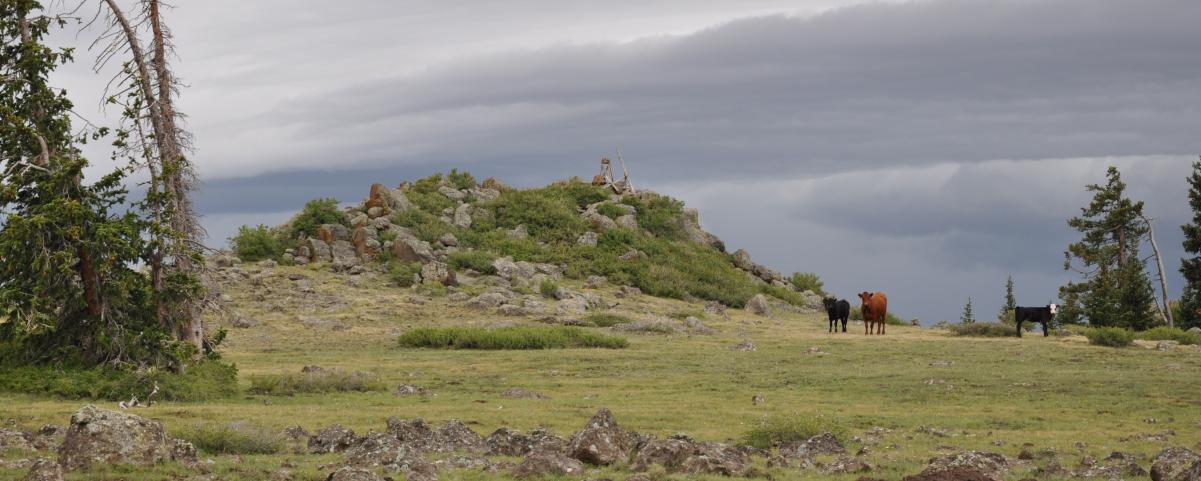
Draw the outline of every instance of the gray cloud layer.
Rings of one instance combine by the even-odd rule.
[[[620,145],[640,183],[675,195],[701,208],[705,224],[735,247],[747,247],[757,259],[787,270],[818,271],[841,294],[870,288],[891,291],[901,313],[931,320],[955,318],[966,296],[977,297],[978,312],[994,313],[1006,273],[1015,274],[1023,303],[1044,303],[1066,278],[1060,267],[1063,249],[1073,236],[1064,223],[1086,200],[1082,185],[1100,180],[1109,162],[1122,166],[1135,194],[1149,202],[1174,272],[1180,254],[1178,225],[1186,220],[1183,177],[1198,147],[1196,129],[1201,119],[1201,2],[1190,0],[948,0],[876,4],[824,0],[802,3],[767,1],[586,3],[373,2],[352,11],[329,3],[213,2],[181,5],[175,15],[185,79],[193,84],[182,99],[197,135],[199,168],[208,181],[199,203],[215,239],[224,239],[237,223],[275,222],[313,196],[358,200],[372,181],[392,183],[457,166],[526,186],[593,172],[596,160]],[[841,4],[853,5],[812,17],[814,11]],[[235,6],[246,15],[226,15]]]

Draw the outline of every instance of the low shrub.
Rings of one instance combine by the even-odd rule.
[[[581,321],[595,327],[611,327],[622,324],[627,324],[635,321],[634,320],[625,316],[609,313],[594,313],[583,317]]]
[[[277,454],[282,451],[285,443],[281,433],[256,425],[241,423],[233,423],[222,426],[198,426],[175,435],[193,444],[198,450],[211,455],[238,455]]]
[[[331,198],[313,199],[306,203],[301,212],[291,219],[289,223],[291,230],[291,236],[294,240],[301,234],[314,235],[317,227],[323,224],[346,224],[346,216],[338,207],[338,200]]]
[[[452,168],[446,177],[447,182],[454,188],[460,190],[468,189],[476,187],[477,183],[473,175],[466,171],[460,172],[455,168]]]
[[[816,273],[809,273],[797,272],[792,275],[790,279],[795,289],[802,292],[808,290],[825,297],[824,284]]]
[[[664,334],[672,334],[680,332],[683,326],[678,323],[664,319],[651,319],[649,320],[639,320],[627,323],[620,324],[613,326],[612,330],[623,332],[630,332]]]
[[[314,371],[295,374],[252,376],[249,392],[253,394],[276,395],[288,396],[305,393],[356,392],[364,392],[383,391],[387,388],[374,373],[359,371],[348,372],[335,369],[324,369]]]
[[[787,443],[803,441],[820,434],[828,432],[840,439],[845,438],[846,430],[829,418],[817,416],[807,416],[796,415],[790,416],[766,417],[760,420],[756,426],[742,436],[740,443],[762,449],[770,449]]]
[[[539,290],[541,294],[545,297],[549,298],[554,297],[555,292],[558,290],[559,286],[554,280],[548,278],[542,280],[539,286]]]
[[[974,322],[972,323],[961,323],[948,325],[948,328],[952,334],[959,336],[986,337],[1016,337],[1016,327],[1000,323],[988,322]]]
[[[228,239],[234,252],[241,260],[250,262],[268,259],[276,259],[284,253],[284,246],[266,225],[260,225],[253,227],[242,225],[235,236]]]
[[[230,397],[238,393],[236,367],[215,361],[205,361],[190,367],[182,374],[156,369],[141,372],[108,368],[75,368],[48,366],[22,366],[0,367],[0,391],[16,392],[60,397],[70,399],[97,399],[113,401],[128,400],[135,395],[144,403],[156,384],[160,391],[152,398],[157,401],[203,401]]]
[[[448,263],[454,270],[458,271],[470,269],[486,275],[492,275],[496,274],[496,269],[492,265],[494,257],[491,253],[475,250],[473,251],[456,251],[448,255]]]
[[[801,293],[785,287],[768,284],[761,284],[759,290],[764,294],[769,295],[793,305],[798,306],[806,306],[805,298]]]
[[[1149,330],[1139,332],[1135,334],[1135,339],[1153,341],[1168,340],[1175,341],[1185,345],[1196,345],[1201,344],[1201,335],[1178,328],[1164,326],[1160,326]]]
[[[388,278],[395,284],[400,287],[412,287],[416,282],[416,277],[421,271],[421,264],[418,262],[406,262],[398,260],[391,260],[388,265]]]
[[[475,327],[445,328],[420,328],[409,331],[399,337],[400,347],[423,348],[479,349],[486,350],[520,350],[562,348],[626,348],[629,342],[621,337],[590,331],[583,328],[564,326],[530,327],[481,328]]]
[[[1131,345],[1134,339],[1134,333],[1128,329],[1117,327],[1095,327],[1087,331],[1085,335],[1088,339],[1090,344],[1111,347],[1123,347]]]
[[[668,317],[681,321],[689,317],[695,317],[699,319],[705,319],[706,315],[704,311],[693,309],[680,309],[672,312],[668,314]]]
[[[626,210],[623,209],[612,203],[605,203],[597,206],[597,212],[600,214],[612,219],[616,219],[626,214]]]

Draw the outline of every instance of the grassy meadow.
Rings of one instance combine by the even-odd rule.
[[[828,334],[824,315],[777,308],[770,318],[730,309],[728,319],[710,313],[701,320],[717,333],[704,335],[617,332],[600,328],[580,328],[629,339],[624,349],[577,348],[514,350],[401,348],[398,338],[419,327],[543,326],[533,319],[504,317],[410,289],[390,287],[385,275],[368,275],[354,286],[346,276],[314,268],[282,267],[253,275],[225,290],[241,316],[261,321],[257,327],[230,330],[222,356],[237,366],[244,394],[255,377],[293,375],[309,364],[347,372],[367,371],[383,389],[286,395],[250,394],[204,403],[163,403],[133,412],[163,421],[173,434],[187,438],[237,425],[268,434],[298,424],[310,432],[338,422],[360,433],[384,430],[386,417],[421,417],[436,424],[457,417],[483,436],[502,426],[523,430],[544,426],[564,437],[579,429],[600,406],[610,407],[623,427],[661,436],[682,432],[701,440],[738,441],[753,429],[802,418],[836,426],[851,453],[866,446],[866,460],[880,468],[872,476],[892,480],[918,472],[930,456],[961,449],[980,449],[1016,457],[1021,450],[1056,449],[1063,466],[1073,468],[1085,454],[1101,459],[1114,450],[1134,453],[1146,468],[1152,455],[1168,445],[1201,448],[1201,352],[1191,345],[1168,353],[1140,347],[1110,348],[1088,345],[1084,337],[957,338],[944,331],[890,325],[887,336],[863,336],[862,325],[852,325],[849,333]],[[285,442],[276,454],[218,454],[202,448],[212,479],[260,480],[286,465],[296,479],[323,479],[339,456],[295,455]],[[0,419],[31,430],[45,424],[64,424],[85,401],[0,393]],[[624,300],[611,312],[631,318],[701,312],[702,304],[642,296]],[[114,467],[69,475],[67,479],[188,479],[196,472],[169,464],[151,469]],[[775,479],[857,479],[859,475],[828,476],[817,470],[768,468],[761,457],[755,462]],[[448,470],[439,478],[453,480],[505,479],[507,475]],[[550,399],[511,399],[499,395],[511,387],[543,393]],[[431,395],[397,396],[392,392],[400,383],[425,387]],[[314,318],[340,321],[350,329],[340,330],[304,326]],[[1035,460],[1010,472],[1013,480],[1034,476],[1026,472],[1047,461]],[[0,479],[20,479],[24,471],[0,466]],[[625,478],[621,470],[599,469],[587,476]],[[863,434],[876,426],[887,430],[875,443]],[[743,340],[752,341],[757,351],[733,350]],[[1166,442],[1142,439],[1171,430]],[[617,301],[612,289],[592,290]],[[0,460],[29,456],[8,451]]]

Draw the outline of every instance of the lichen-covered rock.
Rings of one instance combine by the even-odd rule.
[[[112,464],[151,465],[176,459],[176,440],[168,435],[160,422],[129,414],[101,409],[88,404],[73,415],[63,444],[59,450],[59,463],[65,470],[70,471],[86,467],[92,464]]]
[[[485,450],[485,445],[483,439],[475,432],[458,420],[451,420],[438,430],[437,434],[438,440],[438,451],[447,452],[460,451],[477,452],[481,452]]]
[[[354,445],[356,441],[356,437],[354,431],[348,428],[336,424],[321,430],[309,440],[308,444],[309,452],[313,454],[335,453],[342,452]]]
[[[22,481],[63,481],[64,477],[64,472],[62,466],[55,460],[44,458],[35,460],[26,475],[22,479]]]
[[[0,452],[7,450],[28,451],[33,451],[36,449],[29,440],[27,435],[23,432],[15,430],[0,428]]]
[[[833,434],[827,432],[812,437],[804,441],[784,444],[780,449],[780,454],[787,458],[801,458],[812,457],[817,455],[842,454],[846,452],[845,448],[841,443]]]
[[[630,448],[626,433],[617,423],[611,411],[602,407],[588,422],[584,428],[573,436],[568,446],[568,454],[572,457],[590,464],[599,465],[608,465],[628,458]]]
[[[525,460],[512,470],[513,476],[525,479],[546,476],[559,476],[578,475],[584,473],[584,465],[578,460],[553,451],[538,451],[527,456]]]
[[[636,455],[632,470],[637,471],[645,471],[652,465],[660,465],[670,470],[677,470],[682,467],[685,461],[694,454],[696,448],[695,441],[690,437],[681,434],[677,434],[661,440],[653,440],[641,448]]]
[[[384,478],[367,469],[357,468],[348,466],[340,468],[329,475],[325,481],[384,481]]]
[[[1172,447],[1163,450],[1153,458],[1150,473],[1152,481],[1201,481],[1201,456],[1186,447]]]
[[[771,308],[766,297],[762,294],[755,294],[746,304],[746,310],[756,315],[767,316],[771,315]]]
[[[746,453],[736,448],[721,443],[711,442],[697,444],[694,453],[686,459],[680,468],[681,472],[692,475],[701,474],[713,474],[738,477],[745,476],[749,469],[750,459]]]
[[[919,475],[906,477],[903,481],[949,481],[961,479],[967,481],[1003,481],[1008,470],[1008,464],[1004,456],[995,453],[976,451],[964,451],[957,453],[932,459],[926,468]]]

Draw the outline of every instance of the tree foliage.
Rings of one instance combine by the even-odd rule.
[[[964,307],[960,318],[960,322],[964,324],[970,324],[975,322],[972,301],[971,297],[968,297],[967,301]]]
[[[176,367],[199,352],[190,344],[177,342],[171,330],[158,315],[160,309],[197,297],[198,286],[191,277],[170,275],[163,278],[164,290],[156,290],[151,278],[133,267],[150,262],[156,246],[149,239],[157,224],[126,207],[125,169],[118,169],[89,185],[82,175],[88,163],[77,146],[105,135],[108,129],[89,129],[73,133],[69,116],[73,107],[63,91],[52,88],[47,78],[59,66],[72,60],[70,50],[52,50],[42,42],[52,28],[64,25],[62,21],[44,14],[37,0],[0,1],[0,205],[5,219],[0,234],[0,313],[0,343],[8,362],[96,365],[130,363]]]
[[[1145,260],[1139,256],[1139,248],[1149,229],[1143,220],[1143,203],[1134,201],[1126,196],[1126,184],[1122,181],[1118,170],[1111,166],[1107,172],[1107,183],[1103,185],[1089,185],[1086,190],[1095,194],[1089,205],[1083,208],[1080,216],[1069,219],[1068,224],[1082,234],[1081,240],[1068,246],[1065,252],[1064,270],[1075,271],[1083,276],[1083,282],[1071,282],[1060,288],[1060,296],[1065,302],[1065,318],[1070,320],[1085,317],[1093,326],[1114,326],[1139,330],[1149,328],[1153,321],[1151,310],[1155,301],[1149,278],[1145,270]]]
[[[1194,162],[1193,171],[1188,180],[1190,187],[1188,195],[1189,203],[1193,213],[1192,223],[1182,226],[1184,237],[1183,247],[1192,257],[1182,259],[1180,270],[1185,279],[1185,283],[1178,309],[1177,325],[1185,329],[1193,327],[1201,327],[1201,162]]]

